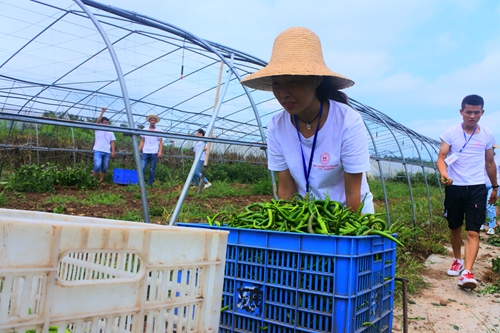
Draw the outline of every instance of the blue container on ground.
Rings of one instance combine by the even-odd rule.
[[[125,185],[136,184],[138,183],[138,179],[137,170],[120,169],[116,168],[113,171],[113,182],[117,184]]]
[[[372,332],[392,332],[396,253],[396,243],[379,236],[329,236],[279,232],[221,227],[212,227],[203,224],[179,223],[179,226],[222,229],[229,231],[223,291],[222,307],[228,307],[221,315],[219,333],[231,332],[276,333],[339,332],[347,333]]]

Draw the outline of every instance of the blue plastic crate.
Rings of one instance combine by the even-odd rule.
[[[136,184],[138,183],[138,179],[137,170],[120,169],[116,168],[113,172],[113,182],[117,184],[127,185],[132,184]]]
[[[345,332],[349,333],[368,332],[392,332],[396,244],[388,239],[378,236],[351,237],[347,236],[328,236],[219,227],[215,228],[229,231],[223,291],[222,307],[229,306],[221,315],[219,332],[224,333],[244,332],[259,333]],[[186,223],[177,225],[205,228],[214,228],[207,225]],[[362,326],[369,321],[374,325]]]

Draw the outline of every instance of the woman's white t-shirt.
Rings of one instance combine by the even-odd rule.
[[[199,141],[194,145],[193,150],[195,154],[196,154],[199,149],[204,147],[204,142],[200,141]],[[200,161],[204,161],[206,157],[206,151],[204,150],[201,155]]]
[[[342,202],[345,206],[346,200],[344,181],[344,172],[351,173],[364,173],[371,169],[368,150],[368,144],[365,125],[360,114],[347,105],[330,100],[329,112],[324,126],[319,130],[309,178],[310,192],[318,199],[324,199],[328,192],[330,199]],[[283,171],[288,169],[295,181],[298,193],[302,195],[306,195],[306,184],[301,149],[301,144],[307,168],[308,167],[313,143],[314,135],[309,138],[305,138],[300,134],[300,142],[297,130],[291,121],[291,115],[284,110],[272,118],[268,126],[267,142],[268,146],[268,168],[273,171]],[[373,199],[365,175],[363,175],[360,192],[362,201],[365,197],[363,212],[374,212]],[[311,131],[315,130],[314,126]]]

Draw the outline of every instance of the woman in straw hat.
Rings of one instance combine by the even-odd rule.
[[[304,195],[309,192],[316,198],[323,198],[327,195],[332,199],[343,203],[355,212],[364,200],[362,212],[373,212],[373,197],[369,190],[365,174],[370,168],[366,130],[361,116],[349,106],[347,96],[338,90],[354,85],[353,81],[328,69],[324,62],[319,37],[306,28],[294,27],[283,31],[275,40],[270,62],[266,67],[244,78],[240,83],[253,89],[272,91],[284,110],[273,117],[268,126],[268,168],[278,173],[278,198],[292,197],[297,193]]]

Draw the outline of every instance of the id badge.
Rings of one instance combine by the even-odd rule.
[[[459,158],[457,154],[453,153],[453,154],[449,156],[444,160],[445,162],[448,166],[455,162]]]

